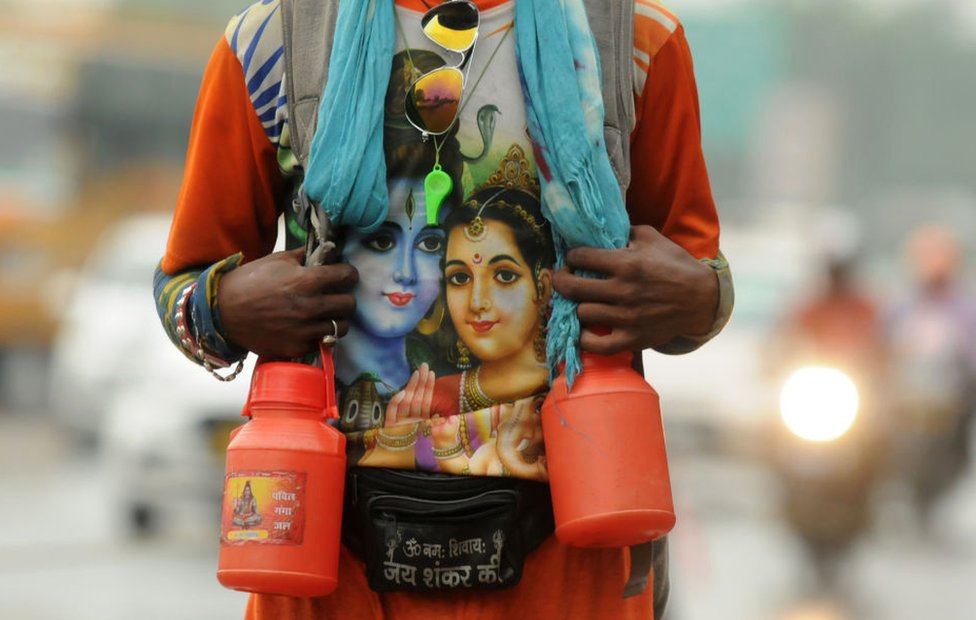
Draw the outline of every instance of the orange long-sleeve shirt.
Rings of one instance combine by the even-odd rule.
[[[280,207],[302,173],[289,146],[282,74],[276,55],[281,41],[269,41],[277,28],[265,28],[278,3],[261,3],[234,19],[215,49],[206,70],[193,123],[183,184],[161,270],[170,277],[188,270],[200,270],[239,252],[248,261],[270,252],[274,244]],[[701,147],[698,102],[690,51],[679,21],[655,0],[635,0],[634,72],[636,123],[631,138],[632,181],[626,200],[632,223],[652,225],[699,259],[718,255],[719,225]],[[572,549],[551,538],[528,557],[521,584],[511,589],[490,593],[457,593],[430,595],[400,593],[378,594],[367,588],[360,561],[344,550],[341,560],[342,581],[337,593],[322,599],[253,596],[246,616],[252,620],[314,619],[371,617],[407,620],[437,618],[489,619],[519,614],[534,618],[653,618],[652,592],[624,600],[619,595],[630,571],[626,549]],[[475,0],[483,13],[505,10],[508,0]],[[396,0],[399,7],[421,11],[425,8],[419,0]]]

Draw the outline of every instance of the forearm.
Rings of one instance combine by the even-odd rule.
[[[277,163],[277,142],[272,140],[259,118],[250,97],[241,63],[227,40],[221,40],[215,48],[204,75],[196,105],[182,184],[165,253],[154,277],[154,294],[158,314],[170,340],[189,358],[199,364],[207,362],[216,367],[244,358],[246,350],[230,341],[222,327],[216,292],[222,276],[247,260],[252,261],[271,252],[276,240],[279,208],[290,190]]]
[[[685,320],[672,322],[673,330],[666,341],[652,346],[657,351],[673,354],[689,352],[699,347],[720,332],[729,319],[733,302],[733,285],[727,262],[719,249],[719,220],[709,181],[701,140],[701,126],[691,53],[682,28],[678,27],[657,52],[650,66],[644,91],[638,101],[639,124],[632,136],[632,157],[633,179],[628,192],[628,209],[633,224],[651,226],[712,271],[685,269],[688,286],[680,292],[682,313],[686,315]]]

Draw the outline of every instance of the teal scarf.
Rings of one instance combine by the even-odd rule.
[[[383,108],[395,47],[393,0],[345,0],[340,2],[326,86],[320,103],[316,130],[310,145],[309,160],[304,182],[307,195],[327,212],[332,222],[338,225],[352,225],[368,230],[376,229],[386,218],[388,199],[385,156],[383,150]]]
[[[595,41],[588,24],[582,0],[533,0],[529,2],[516,2],[516,46],[528,120],[529,133],[541,157],[540,168],[543,212],[552,225],[558,268],[563,267],[565,251],[574,247],[623,248],[628,242],[630,225],[617,180],[612,169],[604,142],[604,110],[601,87],[600,65]],[[547,353],[551,377],[560,363],[565,361],[565,375],[570,386],[581,367],[579,352],[580,325],[576,313],[576,304],[555,293],[547,338]]]
[[[565,251],[575,246],[622,248],[629,239],[629,219],[605,148],[603,132],[604,113],[598,53],[582,0],[536,0],[515,2],[516,46],[530,135],[542,160],[539,164],[543,211],[552,226],[559,268],[564,264]],[[324,208],[334,222],[372,229],[384,221],[387,209],[386,170],[383,154],[383,106],[394,47],[393,0],[341,1],[327,84],[322,98],[305,181],[307,194]],[[581,367],[579,352],[580,327],[574,303],[555,293],[547,340],[547,351],[552,377],[563,362],[570,385]]]

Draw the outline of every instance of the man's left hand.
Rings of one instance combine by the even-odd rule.
[[[717,277],[711,267],[698,261],[684,249],[650,226],[633,226],[628,247],[620,249],[574,248],[567,253],[565,267],[553,275],[553,287],[563,296],[578,303],[577,313],[582,327],[580,345],[583,350],[608,355],[623,351],[636,351],[663,346],[679,336],[698,336],[708,333],[714,321],[719,293]],[[601,279],[576,275],[578,271],[596,272],[607,276]]]

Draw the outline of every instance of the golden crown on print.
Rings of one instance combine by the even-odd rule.
[[[526,156],[524,149],[518,143],[513,143],[509,148],[505,156],[501,159],[497,168],[483,183],[474,188],[473,194],[488,188],[504,188],[519,189],[527,192],[538,198],[541,193],[541,188],[537,178],[532,170],[533,166]]]

